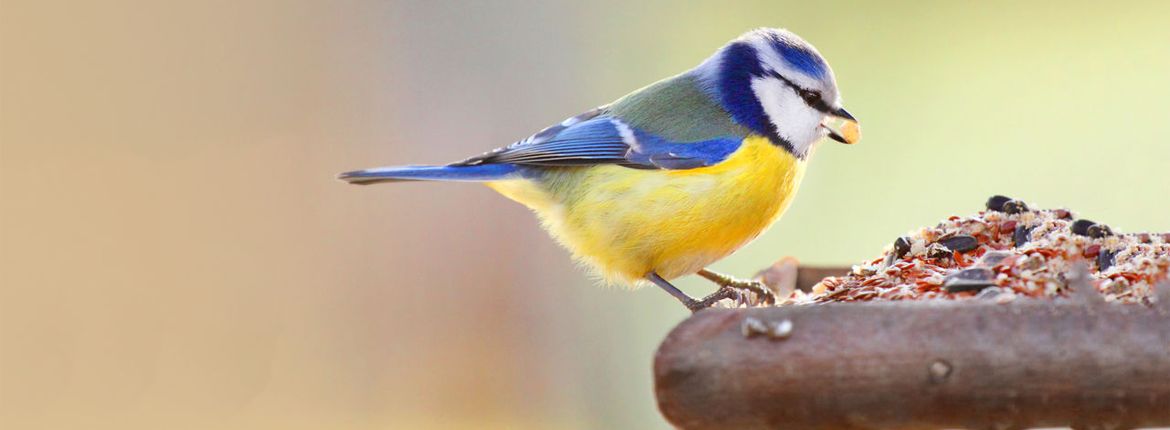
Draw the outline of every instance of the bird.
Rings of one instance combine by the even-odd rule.
[[[818,50],[790,30],[758,27],[725,44],[692,69],[641,88],[617,100],[569,118],[514,143],[451,164],[381,167],[340,173],[337,178],[355,184],[419,181],[481,182],[506,197],[532,209],[550,235],[607,282],[636,287],[655,284],[695,313],[727,298],[754,304],[773,304],[776,298],[761,282],[735,278],[706,268],[757,238],[785,212],[795,196],[816,145],[826,137],[850,145],[861,139],[858,120],[844,109],[833,71]],[[687,275],[698,275],[719,285],[714,293],[694,299],[670,282]]]

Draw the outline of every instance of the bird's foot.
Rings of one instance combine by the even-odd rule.
[[[776,303],[776,297],[772,292],[763,282],[755,280],[747,280],[733,279],[733,281],[721,287],[723,289],[730,289],[739,293],[736,302],[743,305],[748,306],[771,305]]]
[[[740,279],[703,269],[699,275],[719,285],[721,289],[707,298],[722,294],[729,298],[733,298],[737,305],[755,306],[762,305],[771,305],[776,303],[776,298],[772,291],[762,281]],[[706,298],[698,302],[705,302]]]
[[[713,306],[718,302],[725,299],[735,299],[737,302],[742,294],[734,289],[722,287],[719,290],[701,299],[697,300],[692,299],[683,303],[685,306],[694,313]]]

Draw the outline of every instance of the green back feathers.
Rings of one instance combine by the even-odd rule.
[[[655,83],[626,95],[610,105],[608,109],[612,114],[631,126],[676,142],[694,142],[729,136],[746,137],[751,131],[733,122],[730,115],[699,87],[696,77],[690,73],[684,73]]]

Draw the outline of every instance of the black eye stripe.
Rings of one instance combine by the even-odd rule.
[[[832,110],[824,101],[820,94],[815,91],[805,89],[795,84],[795,83],[774,71],[769,71],[768,74],[782,81],[791,88],[811,107],[824,113],[828,113]]]

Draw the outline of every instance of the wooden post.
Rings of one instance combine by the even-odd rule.
[[[939,429],[943,428],[1004,429],[1070,426],[1077,429],[1121,429],[1170,425],[1170,285],[1161,285],[1158,306],[1107,304],[1094,295],[1076,294],[1071,298],[1051,300],[1018,300],[1004,305],[982,300],[848,303],[743,309],[713,309],[701,311],[676,327],[661,344],[654,361],[656,392],[661,411],[674,426],[687,429]],[[1086,281],[1081,280],[1075,291],[1085,292]]]

